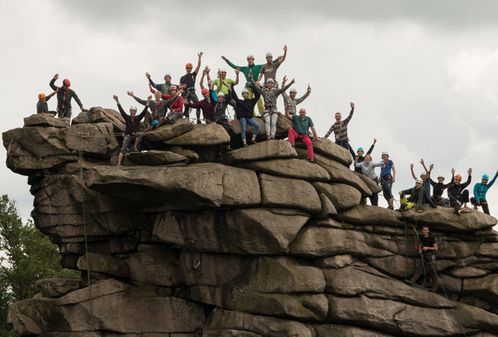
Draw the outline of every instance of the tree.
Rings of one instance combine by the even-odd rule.
[[[36,293],[35,282],[41,279],[68,273],[60,265],[60,260],[57,247],[33,225],[32,220],[23,225],[21,218],[18,213],[14,202],[10,200],[7,195],[1,195],[0,200],[0,337],[13,335],[7,329],[6,321],[8,304],[12,302],[30,298]]]

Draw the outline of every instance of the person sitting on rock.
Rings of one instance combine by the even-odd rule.
[[[211,99],[210,89],[209,89],[202,87],[201,91],[201,95],[205,98],[197,102],[186,102],[185,105],[191,108],[201,109],[202,111],[204,121],[208,124],[212,122],[214,122],[214,105]]]
[[[49,111],[48,107],[48,103],[47,103],[50,99],[52,97],[57,93],[55,91],[53,92],[47,96],[43,93],[39,93],[38,96],[37,109],[37,113],[47,113],[52,114],[54,117],[56,113],[55,111]]]
[[[172,100],[168,107],[169,107],[170,113],[168,114],[170,118],[176,120],[182,118],[183,116],[184,99],[180,96],[183,92],[183,89],[178,90],[177,86],[173,85],[169,87],[169,94],[161,94],[161,98],[164,100]],[[149,86],[151,92],[155,95],[159,92],[153,86]],[[173,100],[171,99],[176,98]]]
[[[407,280],[408,283],[415,284],[420,278],[423,273],[429,277],[429,288],[434,291],[436,291],[438,287],[438,278],[436,266],[436,259],[435,252],[438,251],[438,246],[436,241],[430,233],[428,225],[422,226],[421,234],[417,235],[417,240],[416,245],[417,251],[420,256],[420,262],[416,263],[415,270],[413,277],[409,280]]]
[[[307,90],[305,94],[303,94],[300,98],[296,98],[297,94],[297,90],[295,88],[291,88],[288,96],[285,90],[282,94],[282,96],[284,100],[285,112],[286,116],[290,119],[296,114],[297,105],[301,103],[309,96],[311,92],[311,88],[309,84],[308,85]],[[285,86],[285,82],[282,82],[282,86]]]
[[[420,174],[420,179],[422,180],[424,189],[427,195],[431,196],[431,190],[430,175],[432,170],[434,166],[432,163],[429,168],[426,167],[425,162],[422,158],[420,162],[424,169],[424,172]],[[412,163],[411,162],[410,166],[412,178],[416,181],[418,179],[415,174],[414,169],[414,164]]]
[[[261,94],[264,100],[264,108],[265,108],[263,116],[265,121],[265,129],[268,140],[274,139],[276,135],[278,117],[277,100],[278,96],[290,88],[290,87],[295,81],[294,79],[287,85],[279,89],[275,85],[275,81],[270,77],[266,82],[265,87],[262,87],[257,81],[254,86],[254,90],[260,94]],[[282,82],[286,82],[287,77],[284,77]]]
[[[138,116],[136,115],[137,111],[137,107],[130,107],[130,115],[126,114],[121,105],[119,101],[118,96],[114,95],[113,98],[117,103],[118,109],[125,122],[126,127],[125,128],[124,137],[123,141],[119,155],[117,165],[120,166],[128,148],[131,142],[134,141],[134,151],[137,151],[141,140],[140,126],[140,122],[145,116],[147,112],[149,106],[150,98],[147,102],[144,109]]]
[[[356,154],[354,157],[354,165],[355,163],[354,171],[358,173],[362,173],[362,169],[360,165],[359,167],[357,164],[362,163],[366,157],[365,155],[364,157],[364,151],[363,147],[359,147],[357,150]],[[371,155],[372,152],[377,141],[377,140],[375,137],[373,140],[373,143],[367,152],[366,155]]]
[[[241,126],[241,136],[244,147],[247,146],[246,134],[247,132],[247,123],[253,127],[251,143],[256,143],[256,138],[259,132],[259,125],[254,118],[254,108],[258,101],[260,97],[260,95],[258,91],[253,98],[249,98],[249,91],[245,87],[242,91],[243,100],[239,99],[233,87],[230,89],[231,97],[235,103],[235,113],[236,117],[239,121]]]
[[[211,90],[211,99],[214,104],[213,113],[214,111],[214,122],[223,126],[223,127],[229,134],[229,125],[230,123],[226,111],[229,104],[229,99],[227,99],[222,91],[217,93],[215,90]]]
[[[495,182],[498,176],[498,170],[494,175],[493,179],[489,182],[489,176],[486,174],[483,175],[480,183],[476,183],[473,190],[474,196],[470,200],[476,210],[478,209],[478,205],[482,207],[484,213],[490,215],[488,203],[486,197],[487,192],[492,186]]]
[[[448,190],[448,196],[450,200],[450,206],[454,208],[456,213],[459,215],[461,214],[462,207],[467,208],[466,203],[469,202],[469,191],[464,188],[470,185],[471,179],[472,170],[470,167],[467,172],[468,172],[468,178],[466,182],[462,184],[462,176],[459,174],[455,174],[453,181],[448,187],[447,192]]]
[[[319,141],[319,138],[314,127],[312,119],[308,116],[306,116],[306,109],[302,108],[299,111],[299,116],[293,115],[292,119],[294,127],[288,129],[288,140],[293,147],[295,144],[295,140],[301,141],[306,145],[307,151],[307,157],[310,162],[315,162],[313,144],[309,136],[309,130],[311,129],[315,141]]]
[[[383,166],[383,162],[375,163],[372,162],[372,158],[370,154],[367,154],[361,162],[355,162],[355,171],[360,169],[360,173],[366,176],[371,179],[377,184],[379,184],[379,178],[375,172],[375,168]],[[369,198],[372,206],[378,206],[378,193],[373,193]]]
[[[452,178],[450,183],[446,184],[444,184],[445,177],[441,175],[440,174],[437,178],[437,182],[435,181],[430,177],[429,178],[430,183],[433,188],[433,190],[432,199],[436,205],[445,207],[449,206],[449,199],[445,198],[443,198],[443,193],[450,185],[453,182],[455,171],[456,170],[452,169]]]
[[[71,118],[72,112],[71,99],[74,99],[77,103],[83,112],[84,108],[79,98],[74,90],[70,89],[70,79],[64,79],[62,87],[57,87],[54,82],[59,78],[59,74],[55,74],[49,84],[52,89],[57,92],[57,114],[59,118]]]
[[[380,183],[383,191],[383,195],[386,200],[388,204],[388,209],[394,210],[393,203],[394,205],[394,200],[392,192],[392,185],[396,179],[396,172],[395,167],[393,161],[389,159],[389,154],[386,152],[382,152],[382,161],[380,177]]]
[[[191,101],[195,103],[199,101],[199,100],[195,91],[195,81],[201,65],[201,60],[203,53],[199,51],[197,64],[195,69],[192,73],[193,66],[192,63],[186,63],[186,74],[180,78],[180,87],[184,90],[183,95],[184,101]],[[190,117],[190,107],[187,105],[185,105],[184,114],[186,118]],[[200,109],[196,107],[196,112],[197,124],[201,124],[200,117]]]
[[[169,94],[170,92],[170,87],[174,85],[171,81],[171,75],[167,74],[163,77],[165,82],[161,84],[157,84],[152,81],[151,76],[147,71],[145,75],[148,80],[149,84],[150,85],[163,94]]]
[[[267,62],[262,66],[261,70],[257,79],[257,83],[258,81],[259,83],[264,76],[264,82],[266,83],[267,80],[271,78],[272,79],[276,79],[277,71],[281,64],[285,61],[288,49],[286,45],[285,44],[283,48],[284,52],[283,56],[278,57],[276,61],[273,60],[273,56],[272,53],[268,52],[265,57]],[[281,85],[284,86],[284,84]]]
[[[420,212],[423,211],[423,204],[427,204],[427,203],[431,205],[431,207],[436,208],[436,204],[433,201],[430,196],[423,187],[423,181],[420,179],[416,179],[415,187],[401,191],[400,195],[402,199],[405,195],[411,196],[406,200],[411,203],[411,205],[407,203],[401,203],[400,211],[404,211],[409,209],[416,205],[416,210]]]
[[[330,127],[328,131],[323,138],[328,138],[333,131],[335,135],[335,143],[340,146],[344,148],[353,154],[354,159],[354,152],[351,147],[349,143],[348,133],[347,128],[350,121],[352,117],[354,112],[355,106],[353,102],[350,103],[351,110],[348,116],[345,120],[342,120],[342,115],[339,111],[335,113],[335,123]]]
[[[146,117],[146,123],[148,126],[148,130],[150,130],[164,124],[172,124],[177,120],[169,118],[168,109],[172,103],[178,99],[182,93],[182,90],[180,90],[175,93],[175,95],[169,99],[162,99],[163,94],[158,91],[155,92],[155,101],[151,100],[152,96],[149,96],[147,100],[144,100],[134,95],[134,91],[128,91],[127,94],[135,99],[139,103],[143,105],[148,105],[151,111],[151,114],[148,113]],[[174,115],[178,117],[178,114]]]

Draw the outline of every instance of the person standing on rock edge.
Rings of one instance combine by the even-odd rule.
[[[113,98],[116,102],[120,113],[124,120],[126,125],[123,142],[120,151],[117,165],[120,166],[125,155],[128,147],[131,142],[134,141],[134,151],[137,151],[141,140],[140,126],[140,122],[145,116],[147,112],[149,106],[150,100],[150,96],[147,102],[144,109],[138,116],[136,115],[137,109],[136,107],[130,107],[130,115],[126,114],[121,105],[118,96],[114,95],[113,94]]]
[[[408,283],[415,284],[420,278],[423,273],[428,272],[429,279],[430,283],[430,289],[436,292],[438,277],[436,267],[436,259],[435,252],[438,251],[438,246],[434,238],[430,233],[430,229],[426,224],[422,228],[421,234],[417,235],[417,244],[416,242],[417,251],[420,256],[421,261],[416,264],[415,271],[413,277],[409,280],[407,280]]]
[[[288,129],[288,140],[293,147],[295,144],[295,140],[299,140],[303,142],[306,146],[307,150],[307,157],[310,162],[314,162],[314,151],[312,142],[309,136],[309,129],[311,128],[315,141],[320,141],[314,126],[312,119],[308,116],[306,116],[306,109],[299,109],[299,116],[295,115],[291,118],[295,127]]]
[[[276,134],[278,117],[277,100],[278,96],[290,88],[290,87],[295,81],[294,79],[287,85],[279,89],[275,85],[275,81],[270,78],[266,81],[265,87],[263,87],[257,82],[255,82],[254,87],[255,92],[257,92],[263,96],[265,108],[263,116],[265,121],[265,128],[268,141],[269,140],[274,139]],[[286,78],[284,75],[283,82],[286,82]]]
[[[57,87],[54,82],[59,78],[59,74],[55,74],[49,84],[52,89],[57,93],[57,114],[59,118],[71,118],[72,112],[71,99],[75,98],[74,99],[77,103],[83,112],[84,108],[79,98],[74,90],[70,89],[70,79],[64,79],[62,87]]]
[[[364,158],[364,151],[363,147],[359,147],[357,150],[356,156],[354,158],[354,165],[355,163],[354,171],[358,173],[362,173],[362,169],[360,165],[359,167],[357,164],[362,163],[366,157],[366,156]],[[377,140],[375,137],[373,140],[373,143],[369,149],[366,154],[367,155],[371,155],[372,152],[377,141]]]
[[[489,176],[486,174],[483,175],[480,183],[475,183],[473,191],[474,195],[475,196],[471,198],[471,202],[476,210],[478,209],[478,205],[482,207],[484,213],[490,215],[488,201],[487,203],[486,196],[487,192],[492,186],[495,182],[498,176],[498,170],[492,179],[489,183]]]
[[[335,143],[340,146],[344,148],[350,152],[353,158],[355,157],[355,153],[349,143],[348,133],[347,128],[350,121],[352,117],[354,112],[355,106],[353,102],[350,103],[351,110],[348,116],[345,120],[342,120],[342,115],[339,111],[335,113],[335,123],[330,127],[328,131],[323,138],[328,138],[333,131],[335,135]]]
[[[278,57],[274,62],[272,53],[268,52],[265,57],[267,62],[261,67],[261,70],[257,79],[259,83],[264,76],[264,83],[270,78],[275,80],[277,75],[277,71],[281,64],[285,61],[288,49],[285,44],[283,48],[284,52],[283,56]],[[284,84],[281,85],[284,86]]]
[[[380,181],[383,192],[384,197],[388,203],[388,209],[394,210],[393,203],[394,205],[394,200],[392,192],[392,185],[396,179],[396,172],[395,167],[393,161],[389,159],[389,154],[386,152],[382,152],[382,159],[383,161],[381,167]]]
[[[358,168],[362,174],[368,177],[373,180],[377,184],[379,184],[379,180],[377,175],[375,172],[375,167],[379,167],[383,165],[383,162],[376,163],[372,163],[372,158],[370,154],[367,154],[361,162],[355,162],[355,172]],[[372,206],[378,206],[378,193],[373,193],[369,198]]]
[[[166,81],[162,84],[158,84],[154,83],[151,77],[150,73],[146,72],[145,75],[148,80],[149,84],[159,91],[163,94],[169,94],[170,92],[170,87],[174,85],[171,81],[171,75],[167,74],[164,77],[164,81]]]
[[[301,103],[309,96],[311,92],[311,88],[309,84],[308,85],[306,93],[299,98],[296,98],[297,94],[297,90],[295,88],[291,88],[288,96],[285,90],[282,94],[282,96],[284,100],[284,106],[286,117],[290,119],[296,114],[297,105]],[[285,86],[285,82],[282,82],[282,86]]]
[[[252,137],[251,142],[254,143],[256,142],[256,138],[259,132],[259,125],[254,118],[254,108],[258,101],[260,97],[259,92],[256,92],[254,98],[249,98],[249,92],[245,87],[242,91],[243,100],[239,99],[233,87],[232,87],[230,91],[231,97],[235,104],[235,113],[236,117],[239,121],[241,126],[241,136],[244,147],[248,146],[247,145],[246,135],[247,131],[247,124],[253,126]]]
[[[467,209],[466,203],[469,202],[469,191],[464,189],[470,185],[472,172],[470,167],[467,172],[468,172],[468,178],[466,182],[462,184],[462,177],[459,173],[455,175],[453,181],[448,188],[448,196],[450,200],[450,206],[454,208],[456,213],[460,216],[462,206]]]
[[[38,96],[37,109],[37,113],[49,113],[54,116],[56,115],[56,111],[49,111],[48,108],[48,103],[47,103],[50,99],[52,97],[56,94],[56,91],[53,92],[47,96],[43,93],[39,93]]]
[[[203,53],[199,51],[198,55],[198,59],[196,67],[194,71],[192,72],[193,67],[192,63],[187,63],[185,67],[186,67],[186,74],[180,78],[180,87],[184,90],[183,97],[185,101],[191,101],[195,103],[199,101],[199,100],[195,91],[195,81],[201,65],[201,60]],[[185,104],[184,114],[187,119],[190,117],[190,107]],[[200,118],[200,110],[198,107],[196,110],[197,125],[201,123]]]

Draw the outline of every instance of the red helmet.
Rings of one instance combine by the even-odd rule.
[[[208,94],[209,92],[210,91],[206,88],[204,88],[201,90],[201,94],[204,95]]]
[[[169,89],[171,90],[169,91],[173,90],[177,90],[177,86],[175,85],[171,85]]]
[[[70,87],[70,80],[68,79],[64,79],[63,81],[63,85],[66,87]]]
[[[187,63],[185,67],[187,69],[192,69],[193,67],[192,63]]]

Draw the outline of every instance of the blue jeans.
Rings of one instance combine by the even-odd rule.
[[[258,137],[257,136],[259,132],[259,124],[252,118],[240,118],[241,130],[242,130],[241,133],[242,140],[245,141],[246,139],[247,128],[247,124],[250,124],[252,127],[253,125],[253,131],[252,133],[254,137]]]

